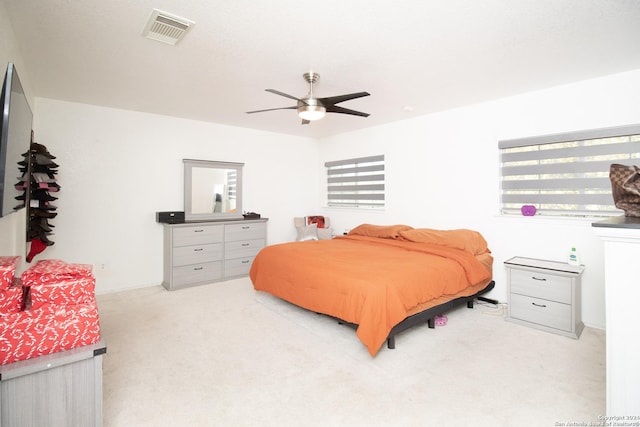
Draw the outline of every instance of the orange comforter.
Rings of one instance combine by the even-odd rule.
[[[409,311],[417,305],[445,295],[452,295],[468,287],[490,279],[491,274],[471,253],[433,244],[359,236],[343,236],[328,240],[285,243],[265,247],[257,254],[250,271],[250,277],[256,290],[261,290],[307,309],[339,318],[358,325],[357,334],[372,356],[376,354],[393,327],[406,318]]]

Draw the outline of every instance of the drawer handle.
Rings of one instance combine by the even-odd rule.
[[[241,263],[245,264],[251,262],[248,260],[245,260],[241,261]]]
[[[242,246],[248,246],[251,244],[247,243],[243,243],[243,244],[240,245]]]
[[[250,229],[250,226],[243,226],[242,229],[246,229],[244,230],[249,229]]]
[[[197,252],[198,251],[203,251],[203,248],[197,248],[193,250]]]
[[[532,302],[532,305],[543,308],[546,308],[547,306],[543,304],[538,304],[534,302]]]
[[[532,279],[535,280],[541,281],[545,281],[548,279],[544,278],[540,278],[533,276],[532,275]]]
[[[196,233],[202,232],[205,230],[203,229],[197,229],[193,231]]]
[[[196,267],[192,269],[195,271],[202,270],[203,270],[203,267]]]

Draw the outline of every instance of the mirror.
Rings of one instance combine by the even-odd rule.
[[[184,159],[184,200],[185,220],[189,221],[243,218],[242,213],[242,173],[243,163],[224,162],[200,160]]]

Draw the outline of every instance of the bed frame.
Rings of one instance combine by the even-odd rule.
[[[418,325],[427,323],[429,328],[435,328],[435,316],[440,315],[444,312],[463,304],[466,303],[468,308],[474,308],[474,298],[496,304],[497,301],[482,297],[480,296],[492,290],[495,286],[495,281],[492,280],[486,287],[474,294],[469,296],[459,297],[410,316],[406,318],[401,322],[392,328],[387,337],[387,347],[390,349],[395,349],[395,336],[399,333]],[[337,319],[339,323],[357,329],[358,325],[356,324]]]

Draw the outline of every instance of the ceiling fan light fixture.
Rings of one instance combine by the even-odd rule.
[[[247,114],[259,113],[267,111],[296,109],[299,116],[302,120],[303,125],[322,119],[327,112],[354,115],[368,118],[369,114],[354,110],[338,106],[336,104],[346,101],[371,95],[366,92],[361,92],[322,98],[315,98],[313,92],[313,84],[319,80],[319,74],[310,72],[303,75],[304,79],[309,83],[309,93],[302,99],[274,89],[264,89],[268,92],[297,101],[295,106],[248,111]]]
[[[320,120],[325,116],[326,112],[326,108],[322,106],[318,105],[306,105],[298,107],[298,114],[301,119],[311,121]]]

